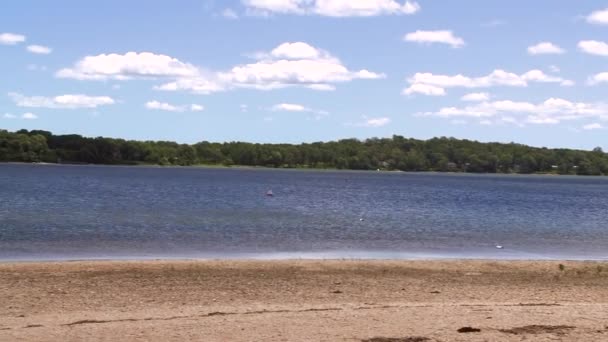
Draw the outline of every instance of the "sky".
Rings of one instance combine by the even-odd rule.
[[[352,138],[389,137],[394,134],[423,139],[444,136],[485,141],[514,142],[537,146],[589,149],[599,146],[608,150],[608,1],[522,0],[500,1],[471,0],[453,1],[421,0],[228,0],[137,1],[25,0],[3,2],[0,11],[0,129],[45,129],[57,134],[71,133],[142,140],[169,140],[184,143],[203,141],[236,141],[297,143]]]

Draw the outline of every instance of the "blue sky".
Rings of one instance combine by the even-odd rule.
[[[144,7],[140,1],[20,1],[4,2],[0,11],[0,127],[6,129],[46,129],[54,132],[139,139],[170,140],[189,143],[198,141],[305,142],[346,138],[388,137],[395,134],[424,139],[440,135],[488,141],[517,142],[539,146],[608,149],[608,1],[494,1],[314,0],[146,1]]]

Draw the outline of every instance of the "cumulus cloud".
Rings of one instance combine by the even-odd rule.
[[[197,94],[202,94],[206,95],[212,93],[226,90],[228,85],[227,84],[223,84],[213,75],[201,76],[190,78],[182,78],[153,87],[157,90],[166,91],[188,91]]]
[[[562,86],[570,86],[574,85],[574,81],[564,79],[560,77],[552,76],[546,74],[540,70],[536,69],[535,70],[531,70],[521,75],[522,79],[528,82],[551,83],[558,83]]]
[[[347,0],[316,0],[313,12],[320,15],[335,17],[359,17],[385,15],[393,15],[404,14],[408,15],[416,13],[420,10],[420,6],[417,2],[411,1],[406,1],[402,4],[394,0],[361,0],[357,1]]]
[[[248,8],[254,11],[258,11],[262,14],[270,12],[271,13],[279,13],[283,14],[287,13],[304,14],[303,6],[307,4],[302,0],[242,0],[243,4]]]
[[[281,104],[274,105],[271,110],[278,111],[282,111],[301,112],[309,111],[311,110],[302,105],[296,104],[285,103],[281,103]]]
[[[106,80],[110,79],[119,80],[126,80],[134,78],[179,77],[194,77],[199,76],[199,69],[191,64],[183,62],[175,58],[169,56],[147,52],[128,52],[125,54],[102,54],[94,56],[87,56],[80,60],[71,68],[65,68],[58,71],[55,75],[60,78],[70,78],[82,80]]]
[[[529,47],[528,48],[527,50],[530,55],[551,54],[562,54],[566,52],[566,51],[557,45],[554,44],[550,42],[541,42],[537,44]]]
[[[197,104],[191,104],[190,107],[190,111],[197,112],[204,111],[204,106]]]
[[[115,103],[115,100],[107,96],[91,96],[80,94],[69,94],[52,97],[38,96],[27,96],[17,93],[12,92],[7,94],[16,105],[21,107],[40,108],[65,109],[90,108],[95,108],[106,105],[111,105]]]
[[[446,30],[426,31],[420,30],[410,33],[406,34],[403,39],[406,41],[427,44],[440,43],[449,45],[453,48],[463,47],[465,43],[463,39],[454,35],[452,31]]]
[[[0,33],[0,45],[15,45],[22,42],[26,41],[26,36],[18,34],[10,33]]]
[[[464,95],[461,99],[463,101],[474,102],[478,102],[487,101],[490,99],[490,95],[488,93],[482,92],[480,93],[469,93]]]
[[[329,53],[316,48],[306,43],[302,42],[286,42],[278,46],[271,51],[271,55],[276,58],[297,59],[317,59],[323,57],[329,57]]]
[[[418,93],[428,95],[435,95],[442,94],[441,89],[445,92],[445,88],[454,88],[458,87],[465,88],[486,88],[498,86],[519,87],[526,87],[530,82],[547,83],[558,83],[563,86],[570,86],[574,84],[573,82],[559,77],[547,75],[543,71],[535,69],[520,75],[502,70],[498,69],[488,75],[480,77],[469,77],[461,74],[455,75],[438,75],[430,73],[417,73],[408,79],[410,86],[403,91],[404,94]]]
[[[420,10],[420,6],[417,2],[408,0],[401,3],[395,0],[359,0],[355,1],[349,0],[242,0],[243,4],[250,10],[250,13],[259,15],[278,14],[315,15],[334,17],[364,17],[384,15],[391,15],[414,14]]]
[[[31,120],[37,119],[39,117],[35,114],[30,112],[25,112],[21,117],[22,119]]]
[[[52,49],[48,47],[40,45],[29,45],[28,47],[27,45],[27,50],[32,53],[37,54],[50,54],[52,51]]]
[[[186,111],[199,112],[204,110],[204,106],[196,104],[186,105],[174,105],[164,102],[153,100],[145,103],[145,108],[152,110],[157,110],[175,112],[184,112]]]
[[[155,100],[153,101],[149,101],[145,103],[145,107],[148,109],[157,110],[169,111],[174,112],[181,112],[185,110],[185,107],[181,106],[175,106],[168,103],[162,102],[160,102]]]
[[[596,118],[604,120],[608,119],[608,105],[601,103],[593,103],[573,102],[559,98],[550,98],[543,102],[536,104],[523,101],[516,101],[506,100],[489,102],[485,101],[474,105],[463,107],[444,107],[435,112],[429,112],[417,113],[418,116],[431,116],[451,119],[473,118],[483,120],[492,120],[496,123],[502,122],[505,123],[524,124],[528,123],[533,124],[555,124],[569,120],[578,120],[588,118]]]
[[[586,17],[587,22],[592,24],[603,25],[608,25],[608,8],[601,10],[595,11],[590,14]]]
[[[608,44],[604,42],[600,41],[592,40],[587,40],[583,41],[580,41],[578,44],[579,49],[583,52],[589,54],[603,56],[608,56]]]
[[[16,115],[9,113],[5,113],[3,116],[3,118],[8,119],[15,119],[16,117]]]
[[[333,91],[337,88],[333,85],[327,84],[309,84],[311,85],[306,85],[306,88],[319,91]]]
[[[155,90],[168,91],[187,91],[198,94],[206,94],[238,88],[250,88],[266,90],[295,86],[324,91],[334,90],[336,83],[348,82],[357,79],[374,79],[385,78],[384,74],[363,69],[350,71],[339,59],[328,52],[303,42],[287,42],[277,46],[269,52],[256,53],[256,62],[238,65],[226,71],[209,71],[169,56],[145,52],[129,52],[125,54],[103,54],[95,56],[88,56],[77,62],[73,67],[61,69],[56,73],[57,77],[84,80],[104,80],[165,79],[164,83],[155,86]]]
[[[357,124],[357,126],[368,127],[374,127],[372,128],[382,127],[388,125],[391,121],[391,119],[387,117],[379,117],[377,118],[364,118],[364,121]]]
[[[437,86],[418,83],[416,83],[403,90],[403,94],[406,95],[420,94],[430,96],[442,96],[446,95],[445,89]]]
[[[601,72],[590,77],[588,81],[589,84],[591,85],[595,85],[601,83],[608,83],[608,72]]]
[[[337,58],[322,50],[303,42],[288,43],[280,45],[271,51],[267,58],[260,59],[256,62],[233,67],[230,71],[220,73],[219,77],[223,82],[239,87],[262,89],[273,89],[299,85],[318,90],[332,90],[331,83],[338,83],[351,81],[357,79],[374,79],[385,78],[384,74],[374,72],[364,69],[356,71],[350,70]]]
[[[318,120],[325,116],[329,114],[327,111],[322,110],[318,110],[307,107],[303,105],[290,103],[281,103],[275,105],[270,108],[272,111],[281,112],[293,112],[310,113],[314,114],[313,118]]]
[[[604,129],[604,126],[599,123],[592,123],[583,126],[582,129],[587,130],[593,130]]]

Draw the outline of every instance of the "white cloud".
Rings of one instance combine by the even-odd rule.
[[[152,110],[158,110],[174,112],[184,112],[186,111],[199,112],[204,110],[204,106],[196,104],[192,104],[188,106],[186,105],[181,105],[181,106],[169,104],[169,103],[153,100],[147,102],[144,104],[145,108]]]
[[[388,125],[391,121],[391,119],[387,117],[379,117],[377,118],[365,118],[363,122],[360,123],[356,125],[358,126],[369,127],[375,127],[373,128],[382,127]]]
[[[583,126],[582,129],[587,130],[593,130],[604,129],[604,126],[598,123],[592,123]]]
[[[27,50],[32,53],[37,54],[50,54],[52,51],[52,49],[48,47],[39,45],[29,45],[28,47],[27,45]]]
[[[541,42],[537,44],[529,47],[528,46],[527,50],[530,55],[551,54],[562,54],[566,52],[565,50],[558,46],[550,42]]]
[[[9,113],[5,113],[3,116],[3,118],[8,119],[14,119],[17,117],[13,114]]]
[[[295,112],[310,113],[314,114],[313,119],[318,120],[329,114],[327,111],[321,110],[317,110],[298,104],[286,103],[282,103],[273,106],[270,108],[272,111],[283,112]]]
[[[338,83],[351,81],[357,79],[376,79],[385,78],[384,74],[372,72],[365,69],[353,71],[344,66],[338,58],[332,56],[327,52],[301,42],[285,43],[278,46],[269,54],[262,54],[269,57],[253,63],[235,66],[227,72],[219,73],[219,78],[222,83],[235,87],[252,88],[265,90],[281,88],[292,86],[302,86],[317,90],[333,90],[331,83]]]
[[[601,83],[608,83],[608,72],[601,72],[590,77],[588,81],[589,84],[591,85],[595,85]]]
[[[287,42],[282,44],[281,44],[272,50],[271,53],[272,57],[291,59],[317,59],[323,56],[328,56],[329,54],[314,47],[306,43],[302,42]]]
[[[231,19],[238,19],[239,17],[237,13],[233,10],[229,8],[225,8],[221,13],[221,14],[224,18]]]
[[[595,55],[604,56],[608,56],[608,44],[604,42],[600,41],[590,40],[580,41],[578,44],[579,49],[585,53]]]
[[[214,79],[215,76],[206,77],[202,77],[188,78],[183,78],[160,85],[155,87],[156,90],[169,91],[189,91],[196,94],[210,94],[212,93],[226,90],[227,85],[221,84],[220,80]]]
[[[543,102],[538,104],[508,100],[489,102],[483,102],[473,105],[459,108],[457,107],[444,107],[435,112],[429,112],[417,113],[418,116],[432,116],[446,118],[452,120],[455,118],[482,118],[485,120],[495,120],[495,122],[501,122],[519,124],[531,123],[532,124],[555,124],[569,120],[577,120],[587,118],[597,118],[603,120],[608,120],[608,105],[603,103],[592,103],[572,102],[564,99],[556,98],[550,98]],[[513,114],[524,115],[516,120]]]
[[[190,111],[197,112],[204,111],[204,106],[197,104],[191,104],[190,107]]]
[[[536,70],[531,70],[521,75],[522,79],[526,81],[544,83],[560,83],[561,86],[570,86],[574,85],[574,82],[570,80],[566,80],[560,77],[552,76],[545,74],[542,70],[534,69]]]
[[[413,1],[406,1],[402,4],[394,0],[360,0],[356,1],[348,0],[316,0],[314,11],[316,14],[334,17],[351,17],[349,16],[359,17],[395,14],[413,14],[419,11],[420,7],[418,3]]]
[[[0,33],[0,45],[13,45],[24,42],[27,38],[23,35],[11,33]]]
[[[466,88],[486,88],[498,86],[520,87],[524,87],[528,86],[529,82],[550,83],[558,83],[563,86],[568,86],[573,85],[573,82],[559,77],[547,75],[540,70],[532,70],[520,75],[502,70],[498,69],[485,76],[472,78],[461,74],[455,75],[438,75],[430,73],[417,73],[408,79],[410,86],[404,90],[404,94],[417,92],[423,94],[428,91],[429,95],[433,95],[442,94],[441,89],[459,87]],[[432,91],[427,90],[432,89]]]
[[[463,101],[473,102],[477,102],[488,101],[490,97],[491,96],[487,93],[484,92],[480,93],[470,93],[465,95],[460,99]]]
[[[22,119],[31,120],[37,119],[39,117],[35,114],[30,112],[25,112],[21,117]]]
[[[181,112],[185,110],[186,109],[182,106],[175,106],[168,103],[160,102],[155,100],[153,101],[149,101],[145,103],[145,107],[148,109],[155,110],[159,110],[175,112]]]
[[[463,39],[454,35],[452,31],[446,30],[426,31],[420,30],[414,31],[416,32],[409,33],[404,36],[404,40],[410,42],[423,43],[427,44],[440,43],[449,45],[454,48],[462,47],[466,44]]]
[[[222,74],[223,78],[230,83],[243,87],[249,87],[261,89],[271,89],[280,88],[292,85],[307,85],[309,86],[328,83],[346,82],[356,79],[369,79],[384,78],[382,74],[371,73],[365,70],[357,71],[351,71],[341,64],[331,60],[304,60],[293,60],[261,61],[256,63],[237,66],[233,68],[230,72]]]
[[[558,73],[561,71],[559,67],[555,65],[551,65],[548,67],[551,72]]]
[[[327,84],[309,84],[311,85],[307,85],[306,88],[319,91],[333,91],[337,88],[335,86]]]
[[[586,17],[587,22],[593,24],[604,25],[608,25],[608,7],[607,9],[595,11],[590,14]]]
[[[94,56],[87,56],[78,62],[71,68],[60,69],[55,75],[60,78],[70,78],[82,80],[105,80],[109,79],[124,80],[135,78],[178,77],[194,77],[199,76],[199,69],[191,64],[185,63],[173,57],[147,52],[129,52],[123,55],[119,54],[102,54]]]
[[[420,5],[416,2],[408,0],[402,3],[395,0],[358,0],[354,1],[350,0],[242,0],[243,4],[249,9],[251,13],[259,15],[280,14],[315,15],[334,17],[365,17],[383,15],[387,15],[414,14],[420,10]]]
[[[187,91],[198,94],[207,94],[239,88],[250,88],[266,90],[295,86],[324,91],[335,90],[335,83],[348,82],[357,79],[374,79],[385,78],[384,74],[363,69],[359,70],[350,70],[337,58],[325,51],[303,42],[288,42],[279,45],[269,52],[256,54],[258,60],[253,63],[238,65],[226,71],[207,71],[169,56],[144,52],[140,53],[130,52],[123,55],[117,54],[103,54],[95,56],[88,56],[79,61],[71,68],[60,69],[56,74],[57,77],[84,80],[110,80],[153,79],[164,78],[165,82],[153,88],[157,90],[168,91]]]
[[[442,96],[446,95],[445,89],[440,87],[435,86],[426,84],[415,83],[409,87],[403,90],[403,95],[421,94],[429,96]]]
[[[310,109],[309,109],[304,106],[297,104],[282,103],[282,104],[273,105],[272,110],[277,111],[282,111],[301,112],[310,111]]]
[[[32,96],[28,97],[18,93],[11,92],[7,95],[14,101],[17,106],[35,108],[71,109],[84,108],[97,108],[98,106],[111,105],[115,103],[115,100],[107,96],[91,96],[79,94],[69,94],[52,97],[36,96]]]
[[[256,11],[268,12],[275,13],[290,13],[303,14],[304,11],[302,7],[306,2],[302,0],[242,0],[243,4],[249,8]]]

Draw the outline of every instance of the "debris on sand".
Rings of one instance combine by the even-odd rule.
[[[517,335],[524,334],[540,334],[549,333],[561,335],[566,334],[570,330],[575,329],[575,326],[559,325],[529,325],[527,326],[517,327],[509,329],[503,329],[499,330],[500,332]]]
[[[426,337],[422,337],[412,336],[413,337],[394,338],[380,337],[376,337],[369,339],[362,340],[362,342],[422,342],[431,341],[430,339]]]
[[[470,327],[463,327],[457,330],[460,333],[471,333],[480,332],[481,330],[481,329]]]

